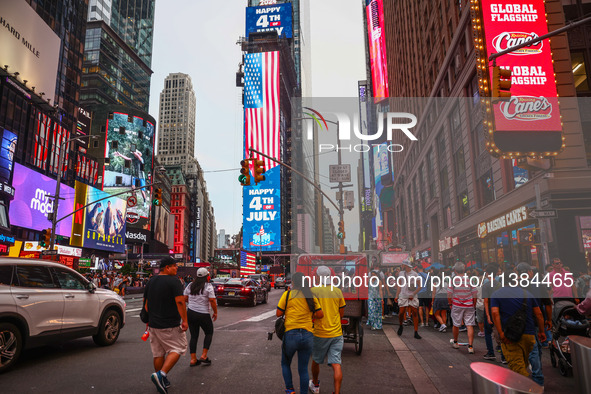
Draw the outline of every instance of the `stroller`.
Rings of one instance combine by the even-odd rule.
[[[572,374],[572,364],[570,352],[570,342],[568,336],[570,335],[589,336],[590,325],[586,318],[577,312],[573,303],[569,301],[559,301],[554,306],[552,319],[553,321],[552,340],[550,346],[551,363],[554,368],[558,367],[562,376],[568,376]]]

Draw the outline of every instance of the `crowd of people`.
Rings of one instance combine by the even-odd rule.
[[[152,275],[145,277],[130,274],[124,275],[120,273],[104,272],[94,272],[86,275],[86,278],[98,288],[113,290],[122,296],[126,295],[126,290],[130,287],[143,288],[148,282]]]

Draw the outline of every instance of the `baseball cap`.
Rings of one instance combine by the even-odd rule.
[[[160,268],[164,268],[167,266],[172,265],[177,263],[176,260],[170,257],[166,257],[162,259],[160,263]]]
[[[520,273],[525,273],[531,270],[533,270],[533,267],[527,263],[523,262],[521,263],[520,263],[516,266],[515,270]]]
[[[317,276],[321,277],[325,277],[333,275],[332,274],[331,269],[326,266],[319,266],[316,272]]]
[[[197,270],[196,276],[199,277],[205,277],[209,275],[209,271],[206,268],[202,267]]]
[[[412,265],[410,261],[406,259],[404,260],[403,260],[401,264],[405,266],[411,267],[412,269]]]

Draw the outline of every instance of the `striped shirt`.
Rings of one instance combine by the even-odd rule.
[[[474,308],[474,304],[473,299],[477,297],[477,288],[471,286],[468,282],[469,278],[466,275],[462,277],[462,281],[461,286],[455,286],[453,282],[460,282],[454,277],[452,281],[452,285],[448,289],[448,298],[452,298],[452,306],[466,308]]]

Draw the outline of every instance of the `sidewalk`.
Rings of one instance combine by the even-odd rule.
[[[477,336],[478,329],[476,326],[474,344],[475,354],[469,355],[466,346],[462,346],[458,349],[453,349],[449,342],[452,337],[451,326],[446,333],[440,333],[431,326],[427,327],[419,327],[419,333],[423,338],[419,340],[413,338],[414,330],[412,326],[405,326],[401,337],[397,337],[398,323],[397,316],[395,318],[389,317],[384,320],[384,333],[394,348],[409,376],[418,377],[414,386],[417,393],[468,393],[472,391],[471,383],[470,362],[493,362],[484,360],[483,357],[486,352],[486,347],[484,339]],[[557,368],[551,368],[549,350],[543,349],[543,369],[545,380],[545,393],[554,393],[575,392],[573,377],[562,377]],[[467,332],[460,332],[459,342],[467,342]],[[496,365],[501,365],[499,352],[498,354]],[[428,380],[421,379],[421,375],[427,376]],[[434,386],[436,391],[431,390]]]

